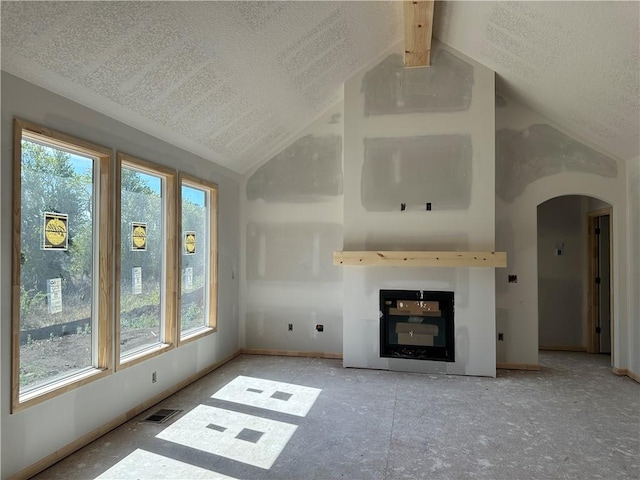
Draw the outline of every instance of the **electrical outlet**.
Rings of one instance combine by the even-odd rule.
[[[290,323],[288,325],[288,331],[293,331],[293,325],[294,324]]]
[[[426,211],[430,211],[432,210],[432,206],[431,202],[427,202],[426,205]]]
[[[504,341],[504,334],[500,332],[498,334],[498,341]]]
[[[152,383],[156,383],[157,381],[157,372],[152,372]]]
[[[317,324],[316,327],[315,327],[318,332],[323,332],[324,330],[324,325],[320,324]]]

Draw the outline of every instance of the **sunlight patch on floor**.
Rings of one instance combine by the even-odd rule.
[[[295,425],[206,405],[199,405],[157,434],[157,438],[264,469],[270,469],[298,427]],[[214,394],[211,398],[297,416],[305,417],[318,398],[321,389],[244,376],[238,376]],[[143,450],[137,449],[97,478],[102,479],[173,479],[177,478],[192,479],[234,479],[219,473]]]
[[[244,376],[239,376],[215,393],[212,398],[238,403],[302,417],[306,416],[322,390],[320,389]]]
[[[199,405],[156,436],[158,438],[265,469],[269,469],[280,454],[298,426],[204,405]]]
[[[98,480],[128,480],[132,479],[143,480],[173,480],[178,479],[201,480],[235,480],[234,478],[209,470],[143,450],[137,449],[112,467],[95,479]]]

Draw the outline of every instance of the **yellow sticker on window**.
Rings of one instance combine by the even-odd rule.
[[[140,222],[132,222],[131,227],[131,250],[136,251],[147,251],[147,224]]]
[[[44,212],[43,217],[43,249],[50,250],[68,250],[68,216],[69,215],[51,212]]]
[[[184,233],[184,251],[185,255],[191,255],[196,253],[196,231],[188,231]]]

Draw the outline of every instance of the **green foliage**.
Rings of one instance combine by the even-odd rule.
[[[42,310],[46,304],[47,294],[33,290],[27,290],[22,284],[20,287],[20,311],[24,314],[28,312],[33,312]]]
[[[22,329],[36,328],[83,318],[89,318],[91,313],[94,243],[93,212],[94,205],[93,184],[93,160],[27,140],[22,140],[21,185],[21,279],[20,312]],[[160,195],[145,183],[144,174],[125,168],[122,173],[123,203],[123,255],[122,263],[123,279],[130,287],[132,266],[142,266],[145,281],[159,281],[162,262],[161,234],[162,222]],[[68,215],[68,250],[43,250],[44,212],[56,212]],[[133,252],[129,250],[127,241],[130,231],[124,224],[131,221],[140,221],[148,223],[148,252]],[[63,313],[49,314],[47,310],[47,279],[62,278]]]
[[[160,305],[160,297],[161,293],[158,283],[152,290],[138,295],[133,295],[128,293],[122,292],[121,297],[121,311],[125,312],[133,309],[150,305]]]
[[[181,249],[182,259],[182,275],[185,275],[186,269],[192,269],[193,283],[189,291],[186,287],[185,282],[182,283],[181,302],[181,330],[185,331],[205,325],[205,296],[207,251],[208,220],[207,209],[204,203],[200,204],[190,199],[189,195],[185,195],[185,190],[193,194],[193,189],[183,186],[182,217],[182,229],[183,237],[180,241],[184,242],[184,231],[196,231],[196,252],[191,255],[185,255],[183,244]]]
[[[94,251],[94,160],[23,139],[21,165],[20,330],[29,330],[86,319],[69,334],[58,338],[52,331],[48,339],[36,340],[30,334],[20,348],[20,389],[29,388],[91,364],[91,327]],[[150,328],[160,323],[160,286],[163,250],[162,241],[163,216],[159,188],[150,188],[149,175],[123,168],[122,177],[122,266],[123,290],[131,291],[131,269],[135,266],[142,267],[144,291],[149,293],[141,295],[123,295],[123,323],[133,328]],[[44,212],[55,212],[68,215],[68,250],[43,250]],[[147,223],[148,246],[146,252],[131,251],[129,238],[131,221]],[[55,314],[48,313],[47,296],[47,280],[61,277],[63,311]],[[100,192],[110,196],[112,192]]]
[[[202,304],[194,302],[183,306],[181,316],[181,330],[184,331],[194,328],[204,326],[204,309]]]
[[[160,194],[148,186],[147,182],[154,181],[155,177],[127,168],[122,168],[121,205],[121,284],[130,288],[132,281],[131,276],[133,267],[142,267],[143,282],[159,282],[162,274],[163,245],[162,240],[163,227],[162,202]],[[146,251],[131,250],[131,226],[133,222],[147,223],[147,246]]]
[[[145,328],[155,328],[159,326],[160,322],[160,288],[158,283],[154,289],[146,293],[135,295],[122,293],[121,298],[121,307],[120,320],[122,330]]]
[[[76,328],[76,335],[81,335],[85,336],[91,333],[91,324],[88,322],[82,325],[78,325]]]
[[[27,291],[34,290],[46,293],[46,280],[53,278],[60,278],[71,282],[68,286],[80,287],[71,281],[73,272],[90,276],[92,252],[83,246],[75,244],[76,239],[83,234],[92,236],[92,171],[76,172],[73,167],[70,154],[23,139],[22,143],[21,196],[22,217],[21,222],[21,284]],[[67,251],[46,251],[42,249],[43,237],[43,212],[56,212],[68,215],[68,235],[69,247]],[[90,160],[86,160],[86,165],[90,169]]]
[[[203,205],[199,205],[191,201],[183,196],[182,209],[182,233],[181,244],[182,266],[182,275],[184,275],[187,268],[191,268],[193,277],[192,292],[198,289],[205,284],[207,253],[207,244],[208,227],[207,208]],[[196,232],[196,250],[194,254],[188,255],[184,255],[184,232],[191,231]],[[185,283],[183,280],[182,287],[183,304],[185,300],[184,294],[190,293],[186,289]],[[186,312],[182,312],[184,325],[184,315],[190,315]]]

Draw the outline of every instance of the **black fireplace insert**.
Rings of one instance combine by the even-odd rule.
[[[455,343],[454,316],[454,292],[435,291],[380,290],[380,357],[402,358],[451,362],[455,361],[454,347]]]

